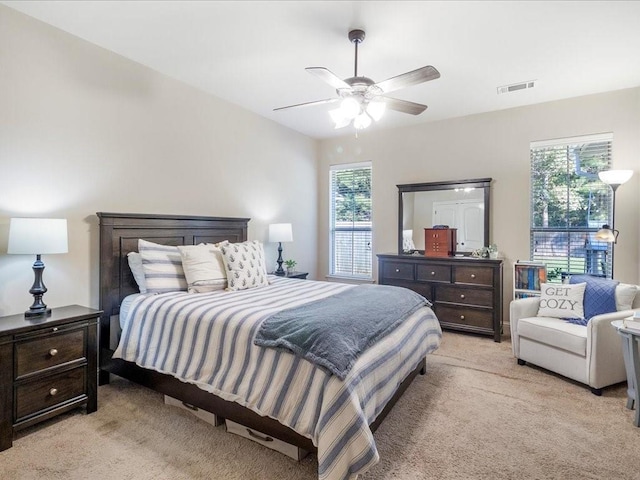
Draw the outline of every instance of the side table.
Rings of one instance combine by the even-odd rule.
[[[14,432],[48,419],[82,405],[86,406],[86,413],[97,411],[97,324],[101,311],[77,305],[53,308],[50,315],[25,318],[24,314],[0,317],[0,451],[11,448]]]
[[[283,275],[279,275],[277,276],[282,276],[287,278],[306,279],[308,275],[308,272],[303,272],[293,271],[295,272],[286,273]],[[270,272],[271,274],[276,275],[278,275],[274,272]]]
[[[626,406],[629,410],[635,408],[635,414],[634,425],[640,428],[640,393],[638,386],[640,383],[640,352],[639,348],[640,338],[640,331],[634,329],[626,328],[622,319],[611,322],[622,338],[623,352],[628,384],[627,393],[628,397]]]

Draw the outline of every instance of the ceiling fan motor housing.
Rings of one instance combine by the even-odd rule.
[[[364,31],[359,29],[354,29],[356,30],[351,30],[348,35],[349,40],[353,43],[361,43],[364,41],[365,37],[365,33]]]

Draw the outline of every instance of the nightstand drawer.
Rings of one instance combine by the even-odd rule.
[[[85,335],[86,329],[82,328],[59,333],[55,333],[32,340],[24,341],[16,344],[15,349],[16,378],[18,379],[28,374],[73,361],[85,358]]]
[[[447,285],[440,285],[436,291],[436,302],[442,302],[455,303],[467,305],[473,305],[485,307],[493,307],[493,291]]]
[[[64,402],[80,396],[86,396],[86,366],[81,366],[76,368],[43,378],[42,379],[23,383],[17,385],[15,393],[16,403],[15,407],[16,415],[15,422],[19,421],[23,418],[28,416],[53,407]]]

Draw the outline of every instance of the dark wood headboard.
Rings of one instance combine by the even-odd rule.
[[[194,245],[200,243],[215,243],[225,240],[232,242],[241,242],[247,240],[248,218],[239,218],[173,215],[114,213],[98,212],[100,228],[100,241],[99,308],[104,312],[101,321],[100,334],[109,339],[109,327],[110,317],[118,314],[121,302],[127,295],[138,292],[137,286],[128,265],[127,253],[137,251],[138,239],[142,238],[146,240],[165,245]]]

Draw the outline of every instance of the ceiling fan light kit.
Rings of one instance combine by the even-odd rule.
[[[361,30],[351,30],[348,37],[355,47],[354,76],[343,80],[324,67],[309,67],[305,69],[336,89],[337,98],[327,99],[286,106],[274,109],[278,110],[330,103],[340,102],[339,108],[330,110],[329,114],[337,129],[345,127],[351,124],[357,130],[362,130],[370,126],[373,121],[379,121],[383,116],[387,108],[404,113],[420,115],[428,106],[386,96],[386,94],[399,89],[439,78],[441,74],[432,66],[426,66],[391,78],[376,84],[372,79],[362,76],[358,76],[358,45],[365,39],[365,32]]]

